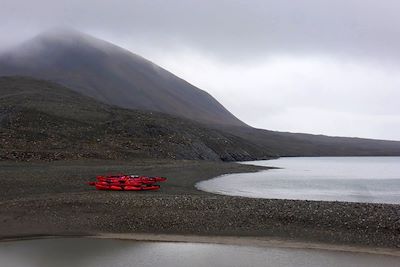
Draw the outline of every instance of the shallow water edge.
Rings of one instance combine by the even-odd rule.
[[[400,257],[400,249],[386,248],[377,247],[377,248],[358,246],[340,245],[326,244],[328,243],[308,242],[278,238],[262,237],[226,236],[186,235],[156,234],[148,233],[95,233],[97,234],[51,235],[43,235],[21,236],[9,237],[0,239],[0,242],[9,242],[29,240],[46,239],[71,238],[84,238],[103,239],[126,240],[146,242],[159,242],[182,243],[214,244],[253,247],[278,248],[304,249],[311,250],[321,250],[339,252],[366,253],[371,254],[393,256]]]

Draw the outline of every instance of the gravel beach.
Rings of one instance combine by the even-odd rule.
[[[224,163],[200,161],[181,161],[145,160],[130,162],[106,161],[63,161],[47,163],[24,163],[0,162],[0,238],[47,235],[82,235],[102,233],[141,233],[208,236],[265,237],[299,241],[398,249],[400,245],[400,205],[332,202],[256,199],[216,195],[196,190],[194,185],[199,181],[228,173],[253,172],[266,169],[262,167],[232,163]],[[85,183],[94,179],[96,174],[105,174],[124,172],[132,174],[159,175],[170,178],[158,192],[119,192],[97,191]]]

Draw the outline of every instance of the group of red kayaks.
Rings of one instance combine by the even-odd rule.
[[[134,175],[129,175],[121,174],[123,175],[99,176],[96,177],[97,181],[88,183],[89,185],[94,186],[98,190],[102,190],[125,191],[134,191],[155,190],[159,190],[161,186],[155,183],[162,182],[168,180],[164,177],[154,177]]]

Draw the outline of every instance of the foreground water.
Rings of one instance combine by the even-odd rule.
[[[193,267],[212,266],[227,266],[232,267],[236,266],[291,267],[303,266],[314,267],[340,267],[344,266],[353,267],[362,267],[377,266],[384,267],[399,266],[399,257],[360,253],[342,252],[302,249],[276,248],[251,247],[209,244],[161,242],[144,242],[103,239],[79,238],[50,239],[6,242],[0,243],[0,266],[15,267],[62,267],[66,266],[83,267],[135,266],[139,267],[154,266],[170,267],[189,266]]]
[[[276,160],[245,162],[249,164],[277,167],[281,168],[254,173],[226,175],[198,183],[196,188],[209,192],[230,195],[260,198],[341,201],[400,204],[400,157],[296,157],[294,158],[281,158]]]

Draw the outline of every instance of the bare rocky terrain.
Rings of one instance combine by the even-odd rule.
[[[224,161],[263,159],[273,156],[264,149],[245,139],[220,130],[210,128],[197,122],[161,113],[126,109],[101,103],[91,98],[79,94],[55,83],[24,77],[2,77],[0,81],[0,159],[25,161],[36,160],[52,161],[52,160],[88,158],[93,159],[134,159],[149,158],[194,159]]]

